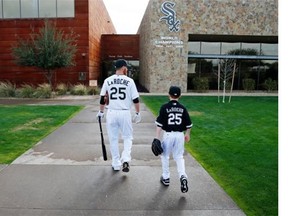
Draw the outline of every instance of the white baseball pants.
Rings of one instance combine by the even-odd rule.
[[[130,110],[112,110],[108,109],[107,114],[106,126],[109,139],[111,156],[112,156],[112,165],[113,167],[117,167],[121,166],[123,162],[130,162],[131,160],[131,152],[132,146],[133,132],[131,115]],[[119,146],[119,134],[123,135],[122,136],[123,142],[124,147],[120,159]]]
[[[164,131],[162,144],[163,152],[161,156],[162,168],[162,175],[164,179],[170,178],[169,161],[170,155],[172,152],[173,158],[176,162],[179,179],[183,174],[186,178],[187,176],[185,170],[185,162],[183,157],[184,151],[184,133],[182,132],[165,132]]]

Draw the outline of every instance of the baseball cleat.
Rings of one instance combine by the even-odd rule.
[[[181,192],[184,193],[188,192],[188,180],[187,179],[183,174],[180,179],[181,185]]]
[[[128,162],[124,162],[123,165],[122,171],[125,172],[129,172],[130,169],[129,164]]]
[[[169,186],[170,180],[169,178],[165,179],[164,180],[163,176],[161,176],[160,181],[164,186]]]

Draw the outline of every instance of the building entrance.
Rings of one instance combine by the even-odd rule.
[[[139,81],[140,70],[139,63],[140,65],[139,56],[139,35],[116,35],[101,35],[101,54],[102,64],[101,73],[100,77],[99,84],[102,85],[105,79],[109,76],[115,73],[114,63],[118,59],[125,59],[128,64],[128,73],[127,75],[133,79],[139,91],[146,91],[141,85]]]
[[[128,76],[133,79],[136,85],[139,84],[139,75],[140,71],[139,66],[139,60],[126,60],[128,64],[128,72],[127,76]],[[101,83],[103,83],[104,79],[114,74],[115,73],[115,69],[114,65],[116,61],[117,60],[107,60],[102,62],[102,72]]]

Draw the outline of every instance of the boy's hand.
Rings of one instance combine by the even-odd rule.
[[[185,142],[189,142],[190,140],[190,134],[185,134]]]

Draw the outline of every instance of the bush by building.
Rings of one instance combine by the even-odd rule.
[[[250,91],[256,90],[255,89],[255,81],[254,79],[246,78],[248,79],[243,79],[243,88],[244,90],[249,92]]]
[[[23,98],[31,98],[35,97],[34,92],[35,94],[35,87],[33,85],[25,84],[23,85],[19,88],[16,91],[16,97]]]
[[[209,83],[208,78],[204,77],[195,77],[192,82],[193,82],[194,89],[198,92],[207,92],[209,89]]]
[[[271,80],[273,79],[269,78],[265,80],[263,84],[264,89],[265,89],[269,92],[274,91],[278,89],[278,85],[276,80]]]
[[[63,95],[97,95],[101,92],[100,91],[98,87],[88,87],[83,84],[79,84],[72,86],[62,83],[57,85],[53,91],[53,89],[50,84],[46,83],[40,84],[38,86],[34,86],[30,84],[24,84],[17,88],[16,85],[10,82],[0,82],[0,97],[6,97],[29,98],[51,98],[58,95],[58,96]]]
[[[16,86],[10,82],[0,82],[0,97],[14,97],[16,92]]]

